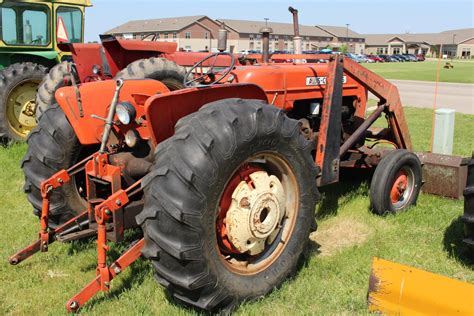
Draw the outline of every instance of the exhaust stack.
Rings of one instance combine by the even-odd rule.
[[[273,31],[271,27],[266,26],[260,29],[260,33],[262,34],[262,55],[263,63],[269,63],[270,54],[269,53],[269,41],[270,33],[274,32]]]
[[[290,6],[288,9],[289,11],[293,16],[294,36],[293,40],[294,42],[294,53],[297,54],[301,54],[302,52],[302,40],[300,36],[299,29],[298,14],[298,10]],[[295,60],[296,63],[299,60]]]
[[[225,27],[225,23],[223,21],[218,31],[218,39],[217,48],[219,52],[223,52],[226,51],[227,47],[227,31]]]

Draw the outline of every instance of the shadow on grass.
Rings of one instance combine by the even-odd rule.
[[[373,174],[370,170],[351,169],[349,170],[342,169],[340,176],[340,181],[336,183],[325,186],[319,189],[322,195],[322,199],[317,209],[316,218],[321,219],[330,216],[337,215],[337,209],[348,203],[360,195],[368,196],[368,188],[370,185],[370,180]],[[346,197],[341,201],[340,201],[342,197]]]
[[[474,269],[474,249],[470,249],[463,241],[464,237],[464,224],[460,217],[451,222],[445,231],[443,241],[445,250],[450,258],[457,260],[468,266],[472,269]]]

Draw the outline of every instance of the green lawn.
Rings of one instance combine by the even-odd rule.
[[[373,71],[387,79],[413,80],[428,81],[436,81],[437,67],[438,61],[428,61],[421,62],[388,63],[381,63],[363,64],[369,69]],[[467,83],[474,83],[474,62],[462,61],[453,61],[454,68],[448,69],[443,68],[447,60],[442,60],[439,81],[442,82]]]
[[[273,314],[282,315],[305,314],[366,314],[366,296],[371,259],[376,256],[406,264],[468,282],[474,282],[473,259],[468,256],[462,242],[462,224],[459,218],[463,211],[463,203],[424,194],[420,196],[417,206],[405,213],[394,216],[380,217],[369,212],[368,181],[354,182],[350,181],[324,188],[324,198],[317,209],[319,229],[313,236],[313,253],[296,278],[285,283],[283,287],[257,302],[244,303],[237,311],[237,315],[250,315]],[[22,191],[23,181],[19,163],[26,149],[26,145],[16,145],[9,148],[0,148],[0,159],[2,166],[0,177],[0,211],[3,219],[0,223],[0,315],[44,314],[51,315],[64,314],[65,302],[95,276],[96,250],[94,241],[51,245],[49,253],[37,255],[15,267],[7,265],[8,256],[34,239],[37,235],[38,224]],[[145,315],[184,315],[197,313],[170,302],[161,287],[154,281],[151,265],[143,260],[139,260],[114,281],[110,293],[98,295],[82,310],[84,314]],[[431,115],[429,110],[409,108],[406,111],[415,149],[424,150],[428,148],[429,142]],[[456,114],[455,153],[468,156],[473,147],[472,128],[474,124],[474,116]],[[125,245],[112,245],[112,254],[124,250]]]

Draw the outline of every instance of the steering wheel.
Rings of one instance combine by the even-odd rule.
[[[220,82],[231,72],[234,67],[235,63],[235,58],[233,54],[225,52],[218,52],[210,55],[198,62],[191,68],[186,72],[184,79],[183,84],[187,87],[193,86],[193,83],[198,82],[202,85],[212,85],[216,84]],[[229,66],[219,73],[219,77],[216,80],[216,74],[214,70],[217,60],[219,56],[228,56],[231,58],[231,62]],[[214,59],[206,72],[203,71],[204,64],[204,63],[213,58]],[[200,68],[200,72],[193,73],[199,68]],[[190,77],[191,75],[191,79],[187,79]],[[197,75],[197,77],[193,75]]]

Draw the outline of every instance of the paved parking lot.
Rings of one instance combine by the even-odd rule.
[[[458,112],[468,114],[474,114],[474,84],[448,83],[438,83],[437,108],[447,108],[456,110]],[[435,82],[403,80],[389,80],[398,87],[402,102],[403,105],[424,108],[432,108],[434,103]],[[375,98],[374,96],[370,96],[371,98]]]

